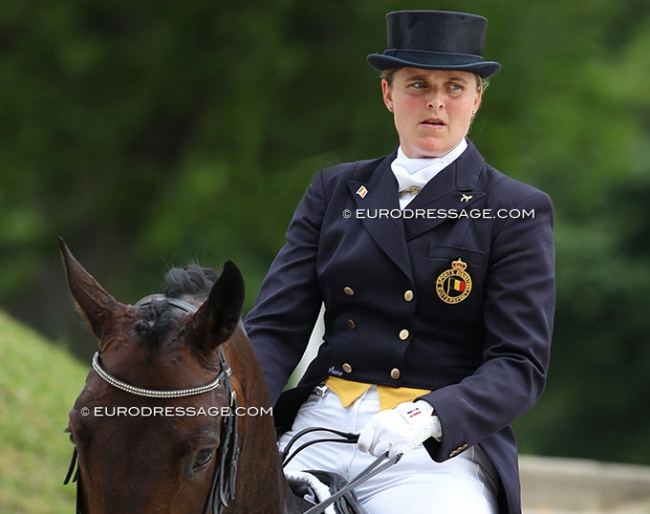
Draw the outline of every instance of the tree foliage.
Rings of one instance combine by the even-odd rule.
[[[395,9],[432,8],[400,0],[301,2],[294,0],[251,0],[245,3],[72,0],[65,2],[4,2],[0,8],[0,149],[3,161],[0,185],[0,303],[11,312],[53,337],[70,340],[79,356],[89,357],[89,337],[80,340],[56,255],[55,234],[63,235],[88,268],[120,298],[130,303],[159,286],[166,267],[195,259],[211,266],[232,258],[246,275],[249,307],[265,272],[281,244],[291,214],[316,169],[335,162],[378,156],[391,151],[397,141],[390,117],[381,104],[378,78],[364,57],[385,47],[385,13]],[[650,69],[650,7],[644,2],[549,2],[545,0],[485,2],[440,0],[434,8],[477,12],[490,18],[485,57],[502,62],[503,70],[494,77],[470,136],[493,166],[550,192],[556,207],[558,309],[549,389],[537,408],[517,423],[525,451],[648,463],[650,428],[641,413],[650,398],[647,299],[641,293],[650,282],[648,231],[650,97],[646,92]]]

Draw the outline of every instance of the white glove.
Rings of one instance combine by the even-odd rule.
[[[374,415],[361,431],[358,440],[358,446],[361,451],[368,452],[377,457],[388,451],[390,459],[399,454],[404,454],[430,437],[440,438],[442,434],[441,426],[439,418],[433,414],[433,407],[425,401],[399,403],[394,409],[382,411]]]

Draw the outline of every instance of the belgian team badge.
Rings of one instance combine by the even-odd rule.
[[[438,297],[444,302],[450,304],[458,304],[468,297],[472,289],[472,281],[471,277],[466,270],[468,265],[459,258],[451,263],[451,269],[446,270],[439,275],[435,284]]]

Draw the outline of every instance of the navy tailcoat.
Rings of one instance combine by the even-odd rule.
[[[443,440],[429,439],[424,443],[433,460],[443,461],[478,443],[489,456],[500,476],[499,505],[501,514],[520,514],[521,508],[517,446],[510,424],[534,405],[544,390],[547,374],[555,301],[552,204],[547,194],[510,178],[488,165],[471,142],[464,154],[433,178],[404,210],[400,212],[397,184],[390,167],[396,153],[378,159],[341,164],[318,172],[300,203],[288,228],[286,242],[273,263],[244,325],[260,360],[275,407],[276,423],[287,428],[312,387],[331,374],[355,381],[432,390],[421,398],[431,404],[442,422]],[[322,302],[325,306],[325,333],[319,350],[297,387],[280,395],[306,347]],[[453,262],[462,262],[466,269],[454,272]]]

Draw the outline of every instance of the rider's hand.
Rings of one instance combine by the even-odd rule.
[[[360,450],[378,457],[388,450],[391,458],[399,454],[405,453],[429,438],[433,437],[440,438],[442,434],[439,418],[433,414],[433,407],[425,401],[401,403],[393,409],[385,410],[375,414],[361,431],[359,436],[358,445]]]

